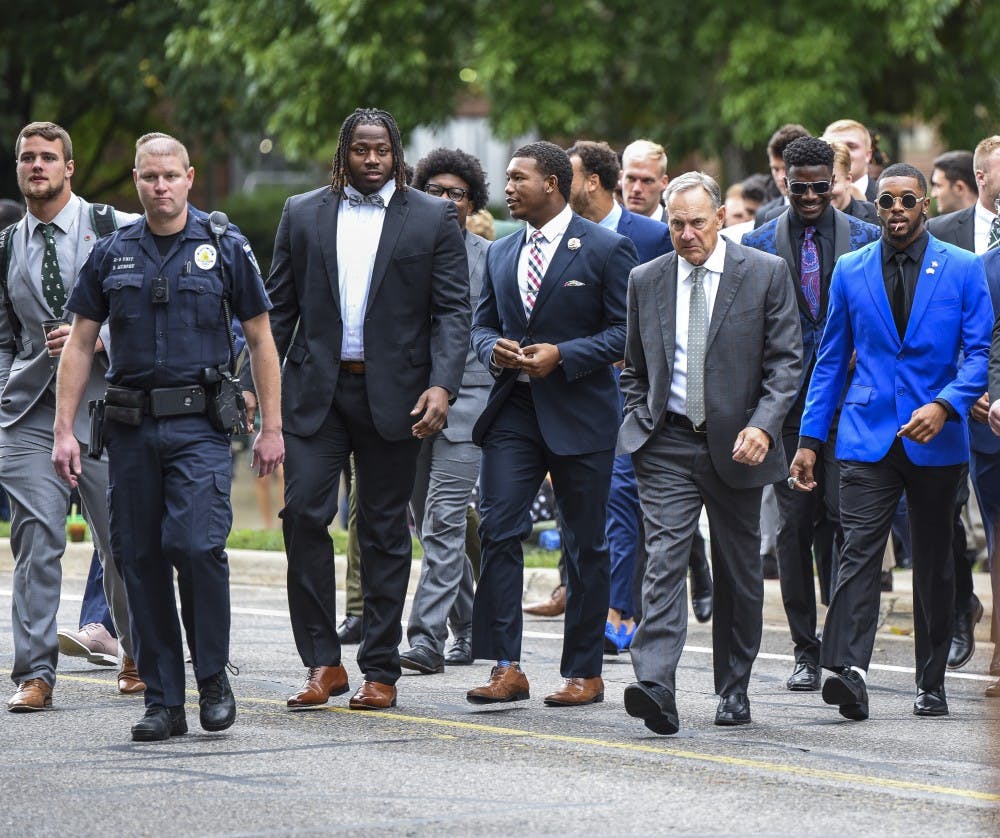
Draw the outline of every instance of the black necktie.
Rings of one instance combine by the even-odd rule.
[[[905,334],[908,318],[906,307],[906,295],[904,265],[908,256],[904,253],[896,253],[893,257],[895,264],[895,273],[892,286],[892,311],[898,334],[902,341]]]
[[[347,196],[351,208],[361,205],[370,205],[382,208],[385,206],[382,196],[378,193],[374,193],[367,195],[363,195],[352,193]]]

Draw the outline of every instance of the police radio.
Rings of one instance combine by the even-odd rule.
[[[230,352],[229,364],[203,370],[202,377],[211,396],[206,407],[206,413],[211,423],[217,430],[242,435],[250,433],[241,385],[235,374],[236,355],[231,313],[229,286],[221,245],[221,237],[229,226],[228,216],[220,211],[213,211],[208,218],[209,227],[215,240],[223,286],[222,308]]]

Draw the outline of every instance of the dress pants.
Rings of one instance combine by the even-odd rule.
[[[775,483],[773,488],[778,505],[777,555],[781,593],[797,663],[808,662],[815,665],[819,663],[820,643],[817,634],[816,580],[814,574],[814,551],[821,581],[832,569],[826,568],[841,539],[833,534],[839,531],[839,492],[835,481],[839,480],[839,468],[835,455],[835,437],[832,433],[821,449],[814,471],[817,488],[808,493],[789,488],[784,481]],[[798,447],[799,427],[783,428],[783,442],[789,466]]]
[[[185,655],[175,601],[173,579],[176,570],[182,619],[197,678],[202,679],[222,671],[229,659],[230,613],[229,569],[225,546],[232,522],[230,496],[232,473],[229,435],[213,429],[206,417],[194,415],[160,419],[146,418],[138,427],[110,421],[105,425],[109,459],[109,498],[112,554],[125,582],[131,610],[136,667],[146,685],[145,706],[177,706],[185,704]]]
[[[449,621],[456,636],[471,636],[473,593],[473,568],[466,554],[466,533],[468,504],[479,473],[480,451],[471,441],[452,442],[439,432],[421,443],[410,509],[424,552],[419,582],[413,598],[406,633],[411,647],[424,646],[438,655],[443,655]]]
[[[615,456],[610,485],[606,531],[609,544],[611,567],[610,607],[619,611],[623,619],[633,618],[635,611],[633,604],[632,588],[640,528],[640,511],[636,480],[630,455]]]
[[[1000,562],[997,558],[997,529],[1000,525],[1000,453],[984,453],[973,450],[970,456],[969,468],[973,486],[982,516],[987,546],[987,554],[989,558],[994,604],[991,637],[995,642],[1000,641],[1000,608],[995,607],[1000,603]]]
[[[54,473],[51,462],[53,440],[54,400],[50,403],[40,402],[14,426],[0,431],[0,478],[7,489],[11,506],[11,546],[14,559],[12,586],[12,622],[14,646],[14,661],[11,677],[15,684],[34,677],[54,685],[58,655],[57,616],[61,589],[62,559],[66,546],[66,520],[70,490]],[[106,459],[96,460],[87,457],[85,447],[81,457],[80,493],[85,517],[101,559],[105,563],[104,592],[111,609],[123,652],[131,656],[133,651],[129,629],[129,615],[125,584],[111,561],[107,504],[108,464]]]
[[[877,462],[841,461],[841,520],[845,539],[837,579],[824,627],[820,663],[829,670],[852,665],[867,670],[871,661],[879,611],[881,562],[900,494],[906,493],[913,553],[914,622],[916,685],[924,691],[943,686],[953,624],[954,592],[954,566],[951,549],[954,500],[964,465],[932,467],[914,465],[907,456],[901,440],[896,439],[884,458]]]
[[[609,601],[610,567],[605,528],[608,492],[614,455],[613,450],[573,455],[557,455],[544,444],[528,383],[515,384],[483,441],[480,493],[482,571],[475,597],[473,629],[473,651],[475,658],[516,661],[521,659],[523,566],[522,541],[531,530],[529,510],[545,474],[549,472],[562,523],[561,531],[567,557],[567,591],[564,638],[560,669],[563,678],[600,676],[602,670],[604,629]]]
[[[711,535],[711,558],[714,593],[712,633],[714,681],[716,694],[747,693],[752,666],[759,650],[762,633],[763,584],[759,526],[762,488],[734,489],[723,482],[712,464],[705,435],[667,424],[632,455],[645,524],[647,565],[643,586],[643,615],[630,649],[637,679],[676,691],[675,673],[687,635],[686,578],[692,539],[704,504],[709,518]]]
[[[387,441],[377,432],[371,415],[365,376],[340,371],[331,409],[318,431],[308,438],[285,433],[285,506],[281,514],[288,564],[287,586],[291,621],[297,649],[304,666],[335,666],[341,663],[341,650],[336,628],[334,550],[328,529],[336,512],[339,477],[353,451],[356,468],[357,527],[360,550],[361,589],[363,593],[362,641],[356,658],[365,679],[391,685],[401,676],[398,648],[402,636],[401,623],[412,558],[412,548],[406,512],[413,485],[420,440]]]

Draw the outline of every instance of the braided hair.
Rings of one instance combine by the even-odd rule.
[[[349,183],[349,173],[347,158],[354,131],[359,125],[376,125],[384,127],[388,131],[393,158],[393,172],[396,188],[404,192],[407,188],[406,166],[404,161],[403,146],[397,125],[391,114],[383,110],[371,108],[357,108],[343,123],[339,133],[337,150],[333,161],[331,186],[333,190],[342,192]]]

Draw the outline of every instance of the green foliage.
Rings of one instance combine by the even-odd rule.
[[[222,203],[221,208],[240,229],[250,242],[264,278],[268,276],[273,253],[274,239],[284,204],[290,193],[289,188],[284,186],[261,187],[250,193],[233,193]]]

